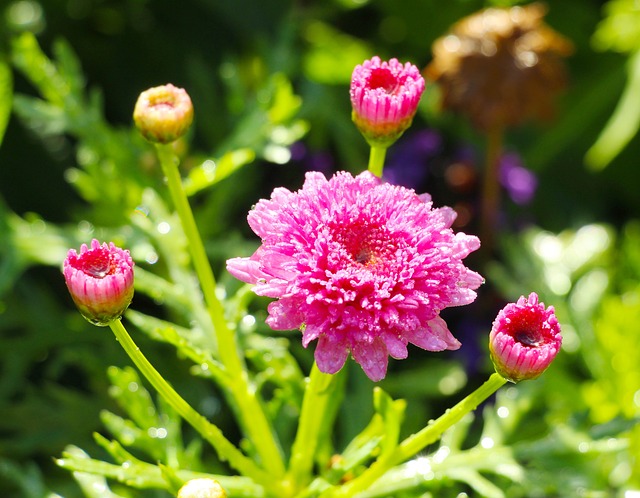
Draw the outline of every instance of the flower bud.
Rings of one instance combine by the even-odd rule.
[[[352,106],[352,119],[370,145],[387,147],[397,140],[404,131],[410,126],[417,109],[418,104],[425,87],[425,82],[417,67],[409,63],[402,64],[395,58],[384,62],[376,55],[371,60],[367,60],[361,65],[356,66],[353,72],[350,89],[350,94]]]
[[[100,244],[98,240],[93,239],[90,249],[83,243],[79,255],[74,249],[70,249],[63,265],[63,272],[68,289],[81,314],[94,325],[105,326],[122,315],[131,302],[134,292],[133,285],[134,279],[133,268],[134,264],[128,251],[116,247],[112,242]]]
[[[532,292],[526,300],[523,295],[516,303],[509,303],[500,311],[495,320],[490,334],[489,345],[491,357],[497,372],[508,380],[515,382],[537,378],[543,373],[555,357],[560,349],[562,341],[560,326],[554,312],[552,305],[545,310],[544,303],[539,303],[537,294]]]
[[[198,478],[189,481],[183,485],[176,498],[226,498],[227,494],[221,486],[216,480],[209,478]]]
[[[133,116],[136,127],[147,140],[157,143],[171,143],[184,135],[192,124],[194,112],[191,100],[186,91],[170,84],[149,89],[141,93],[136,103]]]

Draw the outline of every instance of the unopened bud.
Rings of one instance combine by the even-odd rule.
[[[133,268],[134,264],[128,251],[116,247],[112,242],[100,244],[98,240],[93,239],[90,248],[82,244],[79,255],[74,249],[70,249],[64,262],[63,269],[66,284],[73,299],[82,315],[94,325],[105,326],[122,315],[131,302],[134,291],[133,285],[134,281]]]
[[[387,147],[397,140],[411,124],[425,86],[424,80],[416,66],[409,63],[402,64],[396,59],[382,62],[378,55],[360,65],[356,66],[353,72],[350,88],[350,96],[353,110],[352,119],[370,145]]]
[[[538,302],[538,295],[532,292],[526,300],[523,295],[516,303],[509,303],[500,311],[495,320],[491,331],[489,345],[491,357],[497,372],[510,381],[515,382],[537,378],[545,371],[559,351],[562,343],[561,330],[552,306],[545,309],[544,304]]]
[[[209,478],[198,478],[189,481],[182,486],[178,493],[177,498],[227,498],[227,494],[220,484],[216,480]]]
[[[136,103],[133,116],[136,127],[147,140],[157,143],[171,143],[184,135],[192,124],[194,112],[191,100],[186,91],[171,84],[167,84],[149,89],[141,93]]]

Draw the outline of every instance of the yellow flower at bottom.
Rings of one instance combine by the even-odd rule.
[[[198,478],[189,481],[183,485],[176,498],[227,498],[227,494],[220,484],[216,480],[209,478]]]

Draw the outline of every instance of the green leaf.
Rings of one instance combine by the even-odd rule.
[[[101,420],[107,430],[119,441],[126,446],[142,450],[149,455],[155,460],[161,460],[164,456],[164,445],[160,439],[150,437],[148,430],[143,430],[135,425],[132,421],[123,418],[106,410],[101,413]]]
[[[173,494],[177,494],[180,489],[185,481],[179,478],[176,471],[172,468],[168,466],[164,465],[160,463],[159,466],[162,475],[167,484],[168,490]]]
[[[13,40],[12,47],[12,60],[15,66],[27,76],[38,88],[47,101],[59,106],[63,106],[65,98],[69,92],[69,87],[67,83],[57,70],[54,64],[43,52],[39,46],[35,35],[29,32],[24,32]]]
[[[243,148],[226,153],[217,161],[210,159],[205,160],[202,164],[192,169],[189,174],[183,181],[183,186],[186,193],[190,196],[213,185],[226,178],[243,166],[252,162],[255,158],[255,152],[251,149],[247,148]]]
[[[11,70],[9,64],[2,58],[0,58],[0,146],[2,145],[3,137],[7,127],[12,107],[13,89],[13,79]]]
[[[324,477],[329,481],[335,484],[339,482],[347,473],[355,470],[359,466],[380,454],[378,447],[384,437],[384,429],[382,417],[376,412],[366,428],[351,441],[339,457],[332,460],[330,468]]]
[[[127,318],[150,337],[155,340],[167,343],[172,345],[176,348],[178,352],[193,361],[197,368],[194,368],[194,373],[199,375],[216,379],[219,384],[223,386],[228,385],[229,381],[228,376],[224,371],[221,364],[212,358],[211,352],[197,348],[193,344],[193,331],[142,313],[130,309],[127,313]]]
[[[373,398],[375,411],[379,413],[382,419],[384,428],[384,438],[381,445],[381,455],[389,454],[394,451],[398,444],[402,422],[404,418],[404,414],[406,407],[406,401],[402,399],[394,400],[379,387],[375,387]]]
[[[627,83],[614,112],[595,142],[587,152],[585,158],[587,165],[593,169],[600,170],[606,167],[624,148],[635,135],[640,127],[640,50],[636,50],[629,58],[627,69],[628,75]]]
[[[19,488],[23,494],[24,498],[62,498],[58,495],[50,494],[46,490],[42,474],[37,465],[33,462],[24,465],[20,465],[12,460],[0,456],[0,479],[5,483],[15,483]]]
[[[125,367],[123,370],[113,366],[108,369],[108,375],[113,385],[110,390],[110,395],[117,401],[120,406],[139,427],[146,430],[159,427],[162,425],[155,406],[149,393],[143,385],[136,371],[130,367]]]
[[[132,487],[140,489],[152,488],[167,489],[167,482],[159,466],[144,462],[132,457],[121,464],[114,464],[90,458],[85,452],[75,446],[70,446],[65,449],[62,457],[55,461],[62,468],[95,476],[96,482],[102,483],[104,478],[112,479]],[[230,495],[239,498],[263,498],[265,494],[264,489],[254,483],[251,479],[243,477],[218,475],[179,469],[176,473],[177,478],[185,482],[192,479],[206,477],[217,480]],[[115,498],[115,496],[106,494],[98,496],[108,496]]]
[[[306,40],[310,45],[310,49],[305,53],[303,65],[306,76],[316,82],[324,84],[349,84],[354,66],[360,64],[371,56],[371,50],[363,41],[338,30],[323,22],[317,21],[308,25],[304,33]]]

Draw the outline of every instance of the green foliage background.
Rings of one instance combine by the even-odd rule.
[[[231,294],[240,288],[223,270],[225,258],[249,254],[257,246],[244,221],[248,209],[277,186],[299,189],[305,169],[321,163],[356,172],[365,168],[368,150],[351,121],[348,86],[353,67],[373,55],[410,60],[422,68],[431,60],[430,44],[458,19],[481,8],[510,2],[411,0],[218,0],[21,0],[2,3],[0,10],[0,495],[19,498],[92,496],[90,490],[107,483],[80,473],[77,483],[52,460],[66,449],[79,461],[87,455],[116,462],[126,431],[160,425],[140,415],[156,402],[141,387],[133,401],[125,397],[128,385],[141,385],[111,334],[88,325],[72,306],[59,271],[67,250],[95,237],[127,243],[140,265],[131,322],[143,329],[150,313],[187,328],[196,309],[188,308],[165,282],[189,282],[184,269],[185,248],[156,230],[161,222],[171,222],[160,174],[149,147],[132,128],[131,112],[140,91],[169,81],[188,90],[196,107],[196,123],[179,150],[198,222],[222,286]],[[506,426],[489,406],[447,435],[448,447],[461,456],[431,462],[446,479],[407,491],[406,496],[452,496],[464,491],[482,496],[620,496],[628,489],[640,489],[640,433],[635,423],[640,413],[640,221],[640,141],[636,134],[640,117],[640,12],[632,0],[549,0],[547,23],[574,42],[575,54],[567,60],[571,81],[552,124],[524,126],[508,133],[507,144],[539,178],[539,188],[531,205],[518,206],[505,199],[505,228],[499,233],[500,254],[483,268],[488,296],[473,310],[473,331],[464,338],[471,353],[431,355],[413,351],[410,360],[392,366],[393,373],[381,385],[392,397],[407,399],[405,432],[411,433],[490,373],[485,344],[491,320],[503,302],[534,290],[557,310],[565,336],[564,351],[542,379],[502,391],[494,405],[508,407],[514,417]],[[135,339],[189,401],[236,439],[239,431],[205,373],[192,366],[198,354],[156,323],[156,336]],[[264,385],[274,393],[270,406],[280,415],[299,400],[300,392],[281,391],[286,376],[302,377],[301,371],[289,370],[292,354],[307,373],[311,358],[293,336],[272,337],[264,325],[264,301],[238,295],[234,311],[256,317],[247,327],[245,349],[259,372],[267,350],[283,365]],[[185,429],[183,442],[131,436],[148,462],[166,461],[169,448],[180,467],[202,471],[220,469],[220,462]],[[435,92],[428,89],[412,129],[437,128],[450,149],[470,146],[482,151],[483,141],[461,118],[438,112]],[[333,439],[338,450],[363,429],[373,413],[371,383],[353,368],[341,420]],[[435,168],[425,185],[437,205],[456,202]],[[169,496],[159,489],[137,491],[115,484],[113,496]],[[293,417],[281,417],[280,433],[291,433]],[[175,422],[165,407],[157,406],[159,416]],[[489,449],[481,444],[486,436],[498,446]],[[450,315],[464,329],[463,313]],[[496,464],[512,471],[494,476]],[[302,141],[306,153],[301,159],[295,152]],[[386,496],[383,490],[372,490],[370,496]]]

